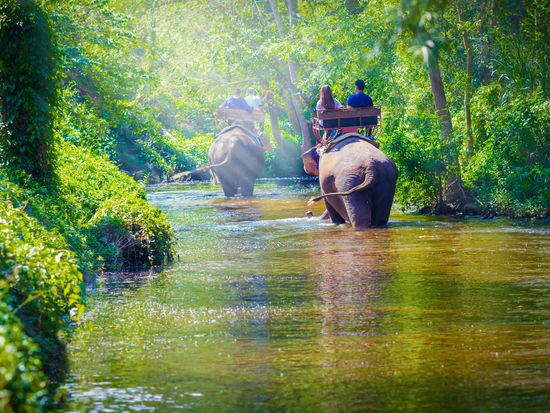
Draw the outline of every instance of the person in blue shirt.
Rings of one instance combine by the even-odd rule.
[[[360,79],[355,81],[355,94],[350,95],[347,100],[347,106],[355,108],[368,107],[373,106],[373,102],[371,97],[363,92],[365,88],[365,82]]]
[[[242,96],[242,92],[240,88],[235,88],[234,95],[227,99],[220,107],[223,108],[236,109],[240,109],[244,110],[248,112],[252,112],[254,108],[250,106]]]

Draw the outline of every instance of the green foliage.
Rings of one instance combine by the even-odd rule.
[[[61,139],[63,139],[102,155],[107,155],[115,164],[118,160],[118,155],[116,151],[116,141],[112,129],[107,121],[96,114],[91,105],[87,104],[85,99],[80,96],[73,83],[68,85],[60,94],[60,100],[58,103],[58,110],[55,112],[54,127],[55,134]]]
[[[136,268],[162,264],[171,258],[171,247],[173,235],[169,225],[160,210],[151,207],[144,199],[137,197],[128,197],[121,199],[112,198],[105,202],[97,211],[90,221],[89,226],[91,232],[98,235],[98,241],[102,244],[105,261],[109,267],[118,269],[130,266]]]
[[[547,215],[550,202],[550,164],[548,156],[550,152],[550,101],[544,97],[540,90],[527,94],[505,92],[499,85],[492,85],[479,90],[473,103],[475,116],[474,118],[476,129],[483,132],[477,144],[476,153],[465,169],[464,177],[467,184],[475,193],[483,208],[510,215],[538,217]]]
[[[481,85],[500,85],[504,88],[499,98],[506,102],[508,93],[518,97],[540,90],[540,101],[548,98],[548,33],[545,23],[550,12],[547,2],[536,0],[521,2],[504,1],[497,4],[461,0],[462,18],[457,10],[458,3],[435,0],[354,1],[352,5],[329,1],[297,2],[297,15],[287,20],[289,2],[276,2],[280,21],[278,25],[270,2],[226,1],[150,2],[129,0],[65,2],[42,0],[39,4],[47,10],[60,53],[65,84],[54,120],[58,137],[107,156],[129,174],[154,181],[178,171],[192,169],[206,162],[208,135],[218,132],[213,113],[235,86],[272,90],[284,140],[292,143],[267,155],[267,176],[300,173],[298,151],[293,143],[301,142],[290,96],[296,96],[306,118],[318,99],[320,86],[328,82],[342,103],[351,92],[354,79],[364,78],[375,103],[383,105],[382,147],[394,158],[400,171],[396,198],[404,208],[430,209],[440,201],[449,172],[452,178],[466,172],[465,180],[472,190],[473,171],[482,157],[498,165],[505,151],[493,152],[479,144],[487,139],[482,127],[473,127],[474,153],[459,153],[467,137],[464,95],[467,86],[465,36],[470,40],[474,63],[471,86],[473,99],[472,116],[479,118],[483,113]],[[426,66],[427,56],[437,56],[453,127],[443,143]],[[497,210],[521,215],[534,208],[543,211],[542,198],[535,196],[524,200],[532,206],[522,209],[519,200]],[[501,168],[488,185],[520,178],[526,172],[510,173]],[[488,130],[500,127],[492,117],[482,126]],[[518,191],[534,192],[526,182],[516,185]],[[482,193],[508,197],[487,187]],[[293,79],[289,79],[288,65],[293,66]],[[480,200],[482,206],[490,208],[489,200]],[[520,157],[514,168],[528,158]]]
[[[146,226],[145,231],[167,227],[166,218],[146,202],[144,189],[134,179],[123,173],[105,157],[99,156],[68,142],[58,142],[55,178],[48,186],[35,182],[24,174],[17,175],[14,170],[0,169],[0,194],[5,199],[9,199],[17,206],[24,206],[26,211],[35,217],[49,229],[63,235],[72,251],[76,252],[80,267],[83,271],[91,273],[101,265],[103,250],[97,242],[104,234],[89,230],[89,224],[98,210],[111,200],[122,202],[126,199],[134,201],[131,205],[151,218],[142,225],[152,225],[151,229]],[[146,255],[156,257],[161,256],[170,257],[170,246],[162,236],[145,244],[149,249]],[[141,260],[139,263],[127,262],[128,266],[140,265],[148,263]],[[90,247],[91,243],[99,248],[98,252]]]
[[[0,218],[1,271],[4,276],[3,281],[8,283],[10,295],[10,301],[14,306],[22,306],[21,310],[24,314],[28,313],[40,318],[39,327],[45,337],[54,336],[63,325],[63,318],[68,315],[70,311],[79,312],[81,300],[79,283],[83,280],[72,253],[68,250],[68,246],[63,238],[47,231],[37,220],[30,217],[22,210],[14,208],[7,202],[3,202],[0,206]]]
[[[208,151],[214,140],[214,136],[210,134],[196,135],[191,138],[187,138],[177,133],[175,133],[170,136],[170,144],[179,151],[183,156],[181,167],[186,170],[191,170],[208,163]]]
[[[57,55],[53,43],[52,36],[45,13],[33,0],[3,0],[0,4],[0,85],[0,107],[1,111],[0,128],[0,162],[24,169],[36,177],[46,176],[51,170],[50,148],[53,140],[52,129],[52,109],[55,103],[57,86]]]
[[[4,291],[0,296],[0,411],[7,413],[32,413],[43,410],[47,396],[46,385],[46,378],[42,370],[42,364],[40,360],[38,346],[24,333],[22,325],[4,300],[6,295]]]
[[[46,230],[36,219],[32,218],[22,209],[13,207],[9,201],[1,201],[0,206],[0,270],[3,276],[0,280],[0,351],[0,405],[5,408],[1,411],[30,412],[43,410],[49,399],[42,366],[49,366],[50,371],[56,370],[51,365],[60,361],[50,359],[54,353],[58,359],[63,357],[62,346],[58,338],[58,333],[67,326],[67,321],[81,313],[82,309],[81,283],[82,275],[77,267],[75,258],[62,237]]]

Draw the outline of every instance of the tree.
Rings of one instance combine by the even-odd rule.
[[[455,139],[453,133],[453,125],[440,68],[438,47],[431,33],[433,29],[430,25],[443,11],[446,6],[446,2],[426,0],[411,4],[404,2],[400,4],[398,27],[405,34],[411,36],[411,41],[421,49],[424,62],[427,68],[435,112],[439,120],[442,153],[443,169],[440,173],[440,187],[438,197],[438,203],[435,209],[439,211],[443,211],[450,207],[457,209],[463,205],[466,197],[462,187],[459,162]]]
[[[473,153],[474,141],[472,128],[471,107],[472,84],[473,78],[473,49],[471,41],[466,29],[467,28],[462,27],[462,31],[463,43],[466,55],[467,66],[466,71],[467,76],[466,80],[466,84],[464,92],[464,107],[466,136],[466,157],[470,159]],[[456,0],[456,4],[459,22],[464,27],[464,19],[462,7],[462,0]]]
[[[51,171],[52,155],[50,149],[53,141],[52,120],[52,111],[55,104],[58,84],[57,69],[57,56],[47,16],[38,4],[32,0],[5,0],[0,5],[0,90],[1,114],[3,129],[0,133],[1,142],[0,160],[5,165],[11,165],[25,170],[38,178],[46,177]]]

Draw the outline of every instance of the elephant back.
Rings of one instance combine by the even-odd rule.
[[[237,174],[244,173],[247,175],[261,176],[265,161],[263,147],[257,142],[257,136],[251,134],[247,131],[240,127],[230,127],[218,134],[215,139],[209,151],[209,160],[212,165],[222,165],[214,169],[215,174],[223,169],[230,170],[232,174]]]

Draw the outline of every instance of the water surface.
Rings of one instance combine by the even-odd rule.
[[[166,186],[149,193],[149,200],[166,212],[177,235],[177,262],[162,271],[136,275],[106,274],[91,289],[86,320],[68,343],[72,371],[67,386],[71,399],[61,412],[170,412],[189,411],[290,412],[418,411],[427,412],[478,411],[489,412],[550,411],[550,229],[546,226],[522,225],[506,220],[448,219],[407,215],[394,212],[388,228],[356,232],[347,227],[306,220],[306,199],[317,191],[315,183],[297,180],[265,181],[258,186],[256,199],[223,200],[219,187],[204,185]],[[313,210],[318,216],[324,207],[319,204]]]

